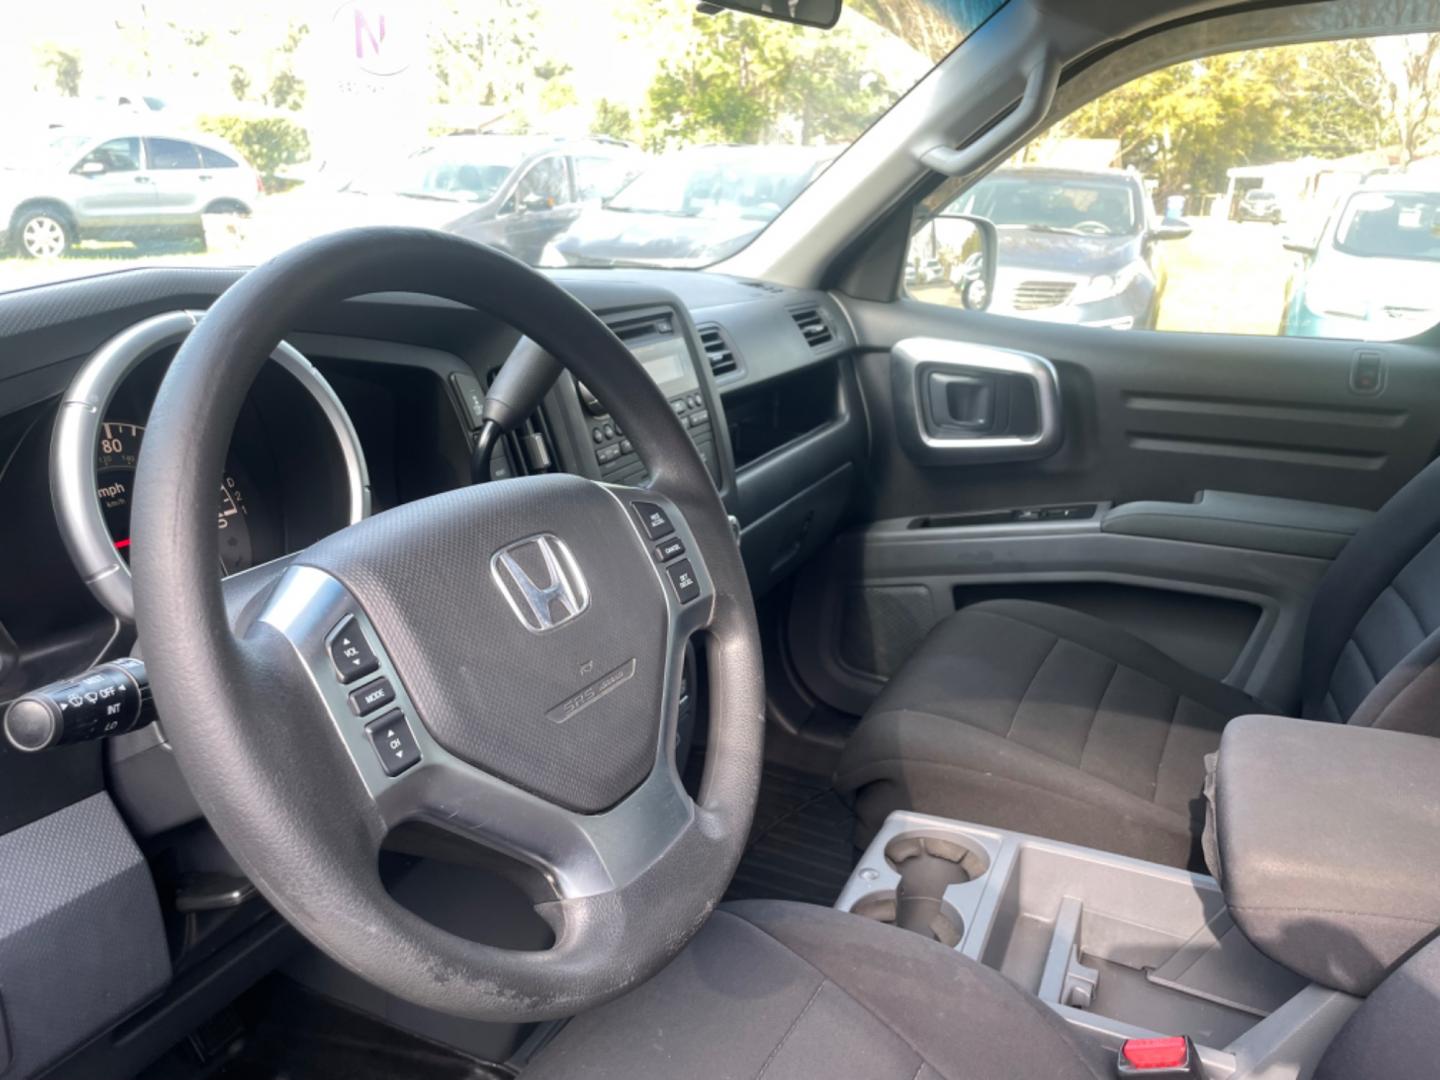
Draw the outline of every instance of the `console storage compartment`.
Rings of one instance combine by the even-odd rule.
[[[1440,927],[1440,801],[1436,797],[1436,777],[1440,775],[1440,740],[1401,732],[1269,716],[1236,718],[1225,729],[1215,768],[1209,849],[1218,855],[1218,876],[1236,923],[1265,954],[1320,984],[1355,994],[1368,994],[1397,962]]]
[[[1314,1059],[1358,1002],[1348,995],[1319,987],[1259,952],[1235,925],[1217,881],[1208,876],[1022,834],[902,811],[891,814],[861,859],[835,906],[923,933],[1006,975],[1092,1038],[1114,1050],[1126,1038],[1185,1034],[1195,1039],[1208,1078],[1296,1076],[1295,1072],[1264,1072],[1278,1063],[1285,1068]],[[942,865],[926,867],[922,884],[925,906],[910,923],[904,905],[917,875],[908,869],[919,853],[933,854]]]
[[[1330,559],[1334,558],[1349,539],[1374,515],[1368,510],[1315,502],[1202,489],[1192,503],[1141,501],[1126,503],[1109,510],[1100,523],[1104,532]]]

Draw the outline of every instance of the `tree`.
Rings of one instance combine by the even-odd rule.
[[[648,94],[650,122],[645,145],[655,151],[674,143],[716,142],[753,144],[765,141],[772,123],[780,110],[784,83],[795,60],[788,31],[782,24],[752,17],[735,17],[727,13],[710,15],[692,15],[693,35],[679,60],[663,59]]]
[[[993,0],[956,0],[943,4],[928,0],[852,0],[853,8],[875,24],[901,40],[934,62],[938,62],[993,13],[998,6]]]
[[[634,136],[634,124],[630,110],[603,97],[597,101],[591,127],[592,133],[622,140],[631,140]]]
[[[1371,39],[1370,45],[1388,87],[1388,106],[1403,165],[1408,165],[1421,155],[1422,150],[1437,136],[1437,124],[1440,120],[1440,34],[1413,34]]]
[[[852,141],[878,116],[891,106],[898,97],[882,75],[864,62],[865,56],[848,43],[827,41],[814,48],[803,62],[792,67],[781,97],[783,108],[799,119],[799,142],[804,144]]]
[[[62,96],[74,98],[79,96],[82,74],[82,64],[78,53],[64,49],[54,43],[48,43],[40,47],[40,66],[49,72],[56,89]]]
[[[431,51],[430,68],[436,84],[435,101],[440,104],[492,105],[520,102],[530,90],[535,76],[536,57],[541,55],[539,42],[542,8],[531,0],[491,0],[478,6],[465,0],[445,0],[437,5],[430,32]]]
[[[267,116],[261,117],[225,114],[200,117],[198,123],[201,130],[217,135],[241,151],[248,162],[268,180],[272,182],[281,167],[307,160],[310,154],[310,142],[307,130],[285,116]]]

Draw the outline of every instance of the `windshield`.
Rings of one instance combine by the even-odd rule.
[[[1358,192],[1348,199],[1337,224],[1334,247],[1351,255],[1429,261],[1440,260],[1440,192]]]
[[[1058,178],[1012,174],[992,176],[981,182],[964,196],[962,212],[988,217],[998,228],[1011,227],[1043,232],[1069,232],[1088,235],[1132,235],[1138,231],[1138,212],[1133,186],[1124,181],[1102,176],[1093,178]]]
[[[614,196],[608,203],[610,209],[694,217],[719,217],[736,216],[767,222],[778,214],[819,171],[826,157],[813,155],[791,155],[760,152],[709,154],[694,151],[657,162]]]
[[[396,166],[358,177],[350,186],[350,190],[363,193],[390,193],[421,197],[444,198],[463,201],[484,202],[494,197],[520,162],[520,155],[497,148],[486,148],[483,140],[457,140],[461,145],[433,145],[422,148]]]
[[[0,148],[0,290],[138,263],[252,265],[319,233],[354,225],[401,224],[443,229],[499,248],[533,265],[707,265],[750,243],[834,158],[1006,0],[850,0],[835,28],[825,32],[727,11],[704,14],[692,0],[246,0],[53,0],[44,5],[12,4],[0,42],[0,81],[7,105]],[[27,228],[47,206],[56,220]]]

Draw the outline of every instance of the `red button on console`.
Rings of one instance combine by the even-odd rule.
[[[1133,1068],[1142,1070],[1182,1068],[1188,1064],[1189,1055],[1188,1040],[1184,1036],[1159,1038],[1126,1040],[1121,1051],[1122,1059]]]

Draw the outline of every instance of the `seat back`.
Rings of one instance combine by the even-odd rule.
[[[1387,1080],[1428,1080],[1440,1074],[1440,1027],[1435,1022],[1440,1013],[1440,942],[1433,939],[1387,977],[1344,1026],[1326,1052],[1314,1075],[1314,1080],[1360,1080],[1372,1077]]]
[[[1343,549],[1319,583],[1308,622],[1302,666],[1302,713],[1306,718],[1361,723],[1440,736],[1440,710],[1419,709],[1411,685],[1434,668],[1440,653],[1440,463],[1432,462],[1389,500]]]

